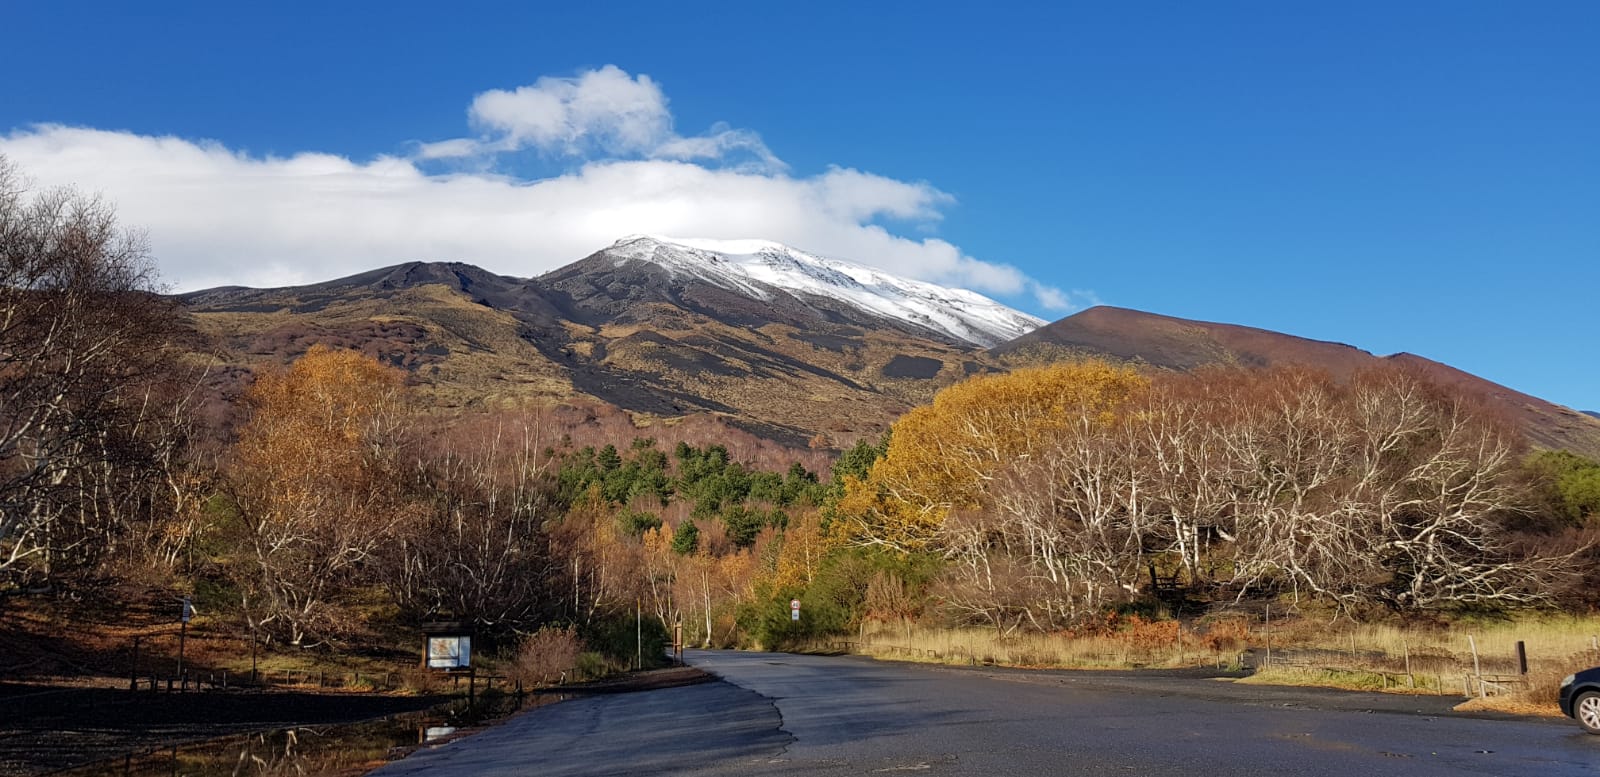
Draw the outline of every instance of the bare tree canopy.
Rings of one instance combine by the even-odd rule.
[[[1114,373],[1091,363],[1056,373],[1019,371],[957,386],[897,424],[886,455],[864,480],[851,480],[836,525],[843,538],[859,546],[904,549],[907,536],[949,561],[939,594],[948,612],[1000,628],[1061,629],[1105,606],[1138,597],[1146,573],[1161,570],[1224,596],[1261,592],[1316,598],[1345,610],[1373,606],[1402,610],[1425,610],[1465,604],[1525,605],[1546,602],[1563,572],[1565,557],[1521,548],[1505,526],[1529,502],[1517,468],[1524,450],[1515,432],[1469,398],[1452,393],[1401,367],[1375,370],[1342,382],[1314,370],[1219,368],[1157,377],[1081,402],[1083,379]],[[963,458],[948,451],[980,417],[985,440],[1012,441]],[[901,484],[945,483],[952,460],[966,465],[960,488],[935,493]],[[1006,415],[1012,397],[1037,395],[1048,412],[1038,416]],[[923,436],[913,423],[943,431]]]
[[[17,167],[0,156],[0,575],[11,585],[34,586],[53,583],[62,573],[91,565],[112,543],[116,527],[137,511],[150,509],[133,483],[150,477],[157,453],[144,420],[165,397],[154,396],[173,322],[171,304],[156,294],[155,273],[142,235],[119,227],[113,208],[104,200],[66,188],[31,192]]]

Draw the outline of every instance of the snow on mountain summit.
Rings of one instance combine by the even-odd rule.
[[[1009,341],[1046,323],[1042,320],[1010,308],[977,293],[904,278],[862,265],[821,257],[771,241],[687,239],[637,235],[621,239],[605,251],[619,263],[631,260],[649,261],[678,276],[686,276],[766,301],[775,293],[828,298],[848,304],[884,318],[906,322],[961,341],[987,347]]]

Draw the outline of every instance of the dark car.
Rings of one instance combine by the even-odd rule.
[[[1559,704],[1563,713],[1576,719],[1585,730],[1592,734],[1600,734],[1600,666],[1578,672],[1565,678],[1560,689]]]

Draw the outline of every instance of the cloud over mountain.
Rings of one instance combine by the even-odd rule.
[[[413,156],[383,155],[365,161],[309,150],[286,156],[258,156],[215,141],[41,123],[0,136],[0,150],[44,186],[71,185],[109,197],[127,223],[146,228],[165,279],[182,290],[227,284],[274,286],[315,281],[405,259],[464,260],[506,275],[535,276],[633,233],[689,234],[715,238],[767,238],[826,255],[847,256],[897,274],[1014,298],[1027,295],[1039,309],[1055,312],[1079,306],[1070,295],[1032,280],[1010,265],[975,259],[944,239],[896,235],[881,220],[932,226],[955,199],[926,182],[898,180],[847,167],[796,176],[751,131],[718,124],[699,136],[677,134],[664,92],[655,80],[610,66],[563,78],[543,77],[524,87],[488,90],[474,98],[467,114],[475,135],[415,144]],[[531,178],[508,173],[501,157],[529,151],[571,163],[562,172]]]

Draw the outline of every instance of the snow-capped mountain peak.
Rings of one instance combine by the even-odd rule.
[[[907,323],[962,341],[986,347],[1009,341],[1046,323],[1042,320],[1015,310],[975,292],[908,279],[858,264],[818,256],[767,240],[714,240],[635,235],[619,240],[605,252],[620,264],[629,260],[648,261],[677,276],[689,277],[766,301],[783,292],[798,298],[819,297],[845,303],[880,317]]]

